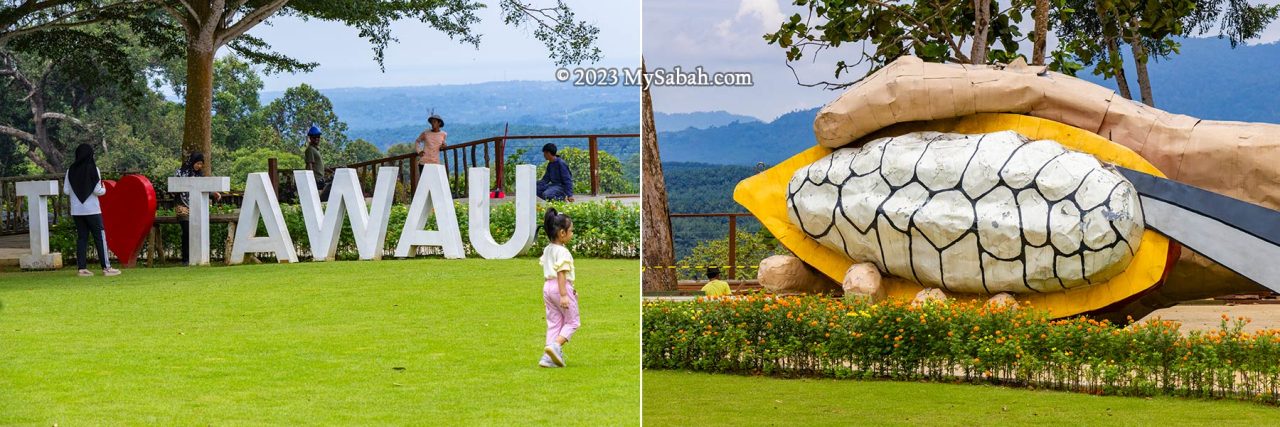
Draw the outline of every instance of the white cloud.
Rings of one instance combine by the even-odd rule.
[[[741,0],[737,14],[735,19],[740,20],[744,18],[752,17],[757,18],[763,31],[776,31],[781,22],[785,19],[777,0]]]

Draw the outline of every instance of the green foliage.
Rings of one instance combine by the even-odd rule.
[[[572,218],[576,235],[567,247],[577,258],[635,258],[639,257],[640,225],[639,206],[609,201],[575,203],[557,202],[539,203],[537,226],[541,226],[541,214],[549,206]],[[300,257],[310,257],[310,250],[304,218],[298,205],[282,205],[281,209],[288,230]],[[491,206],[490,231],[496,240],[503,243],[509,238],[515,226],[514,203],[502,203]],[[75,228],[71,221],[63,221],[51,228],[50,250],[63,253],[64,257],[75,258]],[[394,205],[391,211],[384,248],[384,257],[392,257],[408,212],[408,205]],[[469,257],[477,257],[469,242],[468,203],[464,200],[454,203],[465,250]],[[344,223],[338,246],[338,259],[352,260],[358,258],[354,238],[349,223]],[[225,256],[223,242],[227,241],[227,225],[214,223],[210,229],[211,257],[218,258]],[[177,226],[165,226],[163,231],[164,247],[171,257],[179,257],[180,235]],[[520,256],[540,256],[542,249],[548,244],[545,234],[539,231],[536,243]],[[213,214],[235,213],[234,207],[226,205],[214,205]],[[430,217],[426,229],[435,229],[435,217]],[[173,211],[159,211],[157,216],[173,216]],[[265,227],[260,223],[257,236],[265,236]]]
[[[288,147],[302,152],[307,142],[306,134],[310,126],[315,125],[323,132],[320,145],[320,150],[326,165],[336,165],[348,142],[346,123],[340,120],[334,112],[330,100],[313,87],[305,83],[295,87],[287,89],[283,95],[262,109],[266,124],[277,132]]]
[[[1052,54],[1051,68],[1071,75],[1085,67],[1094,67],[1093,74],[1114,80],[1125,64],[1121,53],[1108,51],[1105,41],[1112,37],[1119,46],[1139,42],[1150,58],[1163,59],[1178,53],[1181,44],[1173,38],[1205,35],[1216,29],[1219,38],[1226,37],[1233,48],[1245,40],[1255,38],[1280,14],[1280,6],[1254,5],[1244,2],[1217,0],[1183,0],[1098,2],[1085,0],[1057,0],[1051,11],[1051,20],[1059,39],[1059,46]],[[1149,58],[1132,58],[1145,64]]]
[[[339,163],[344,165],[358,163],[381,158],[385,155],[374,145],[362,139],[357,139],[347,145],[343,152]]]
[[[761,228],[756,232],[738,231],[735,250],[736,264],[735,277],[727,277],[727,268],[729,264],[728,249],[728,237],[698,242],[688,255],[678,260],[677,265],[688,268],[678,268],[679,279],[705,279],[705,266],[717,266],[726,275],[722,278],[727,280],[736,279],[746,280],[755,278],[760,261],[770,256],[789,253],[766,228]]]
[[[278,169],[305,169],[305,164],[301,156],[293,153],[271,148],[257,148],[247,147],[232,153],[233,160],[229,169],[226,173],[230,176],[233,189],[244,190],[247,175],[251,173],[268,171],[268,160],[276,157]]]
[[[757,167],[734,165],[715,165],[696,163],[663,162],[663,171],[671,213],[740,213],[746,211],[732,199],[734,189],[738,182],[757,173]],[[724,218],[672,218],[673,239],[677,259],[689,257],[695,247],[707,242],[724,241],[728,235],[728,221]],[[740,233],[754,233],[762,227],[754,217],[739,217],[737,226]],[[681,271],[682,277],[689,277],[687,272]],[[728,259],[721,255],[722,260]]]
[[[543,42],[549,51],[549,57],[555,60],[557,65],[569,65],[587,62],[597,62],[600,58],[600,49],[594,46],[599,32],[598,28],[583,21],[575,21],[575,15],[563,0],[557,0],[555,7],[536,9],[531,5],[519,0],[502,0],[501,5],[504,22],[510,25],[532,27],[534,37]]]
[[[972,41],[975,24],[974,2],[952,2],[942,3],[926,0],[889,3],[871,0],[794,0],[792,4],[808,10],[805,14],[795,13],[782,23],[777,31],[763,35],[766,42],[784,49],[788,62],[795,62],[825,49],[835,49],[846,43],[867,42],[867,49],[854,49],[861,56],[853,62],[841,60],[835,64],[834,78],[838,80],[844,74],[865,63],[869,65],[868,73],[873,72],[902,56],[913,55],[930,62],[971,62],[964,51]],[[998,2],[992,1],[987,41],[991,47],[987,62],[1014,57],[1018,49],[1017,40],[1023,38],[1018,26],[1022,21],[1021,8],[1026,8],[1025,2],[1014,2],[1013,7],[1003,10]],[[847,87],[853,83],[820,82],[827,88]],[[996,42],[1005,49],[996,49]]]
[[[818,297],[781,297],[752,295],[725,299],[700,299],[695,302],[647,302],[643,309],[643,360],[646,368],[847,378],[985,382],[1091,393],[1146,396],[1165,395],[1242,399],[1280,404],[1280,330],[1244,332],[1245,319],[1231,321],[1224,317],[1219,330],[1182,334],[1177,324],[1156,319],[1123,327],[1082,317],[1052,321],[1046,312],[1030,308],[986,307],[970,302],[929,303],[919,307],[896,299],[876,305]]]
[[[247,63],[232,55],[215,60],[214,67],[214,80],[212,129],[214,145],[222,149],[233,152],[245,147],[262,147],[261,141],[257,137],[261,134],[260,130],[265,124],[260,111],[259,92],[263,86],[261,78]]]
[[[613,155],[602,150],[598,152],[597,158],[599,165],[600,190],[602,194],[634,194],[638,192],[639,182],[628,180],[623,171],[623,164]],[[591,190],[590,155],[588,150],[574,147],[558,148],[558,154],[561,158],[568,165],[573,177],[574,191],[575,195],[589,194]],[[504,171],[504,178],[507,183],[514,183],[515,175],[515,165],[526,163],[529,151],[523,147],[508,154]],[[536,179],[540,179],[545,173],[547,163],[544,159],[537,165]],[[510,184],[508,188],[515,189]]]
[[[412,143],[398,143],[388,147],[386,151],[386,156],[397,156],[412,153],[416,151]]]

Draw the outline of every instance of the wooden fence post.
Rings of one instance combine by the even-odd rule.
[[[505,193],[505,176],[504,172],[505,160],[505,138],[496,140],[495,157],[497,182],[495,186],[498,191]]]
[[[273,157],[268,159],[268,167],[272,188],[274,193],[279,197],[279,186],[278,167],[278,163],[277,159]]]
[[[410,171],[409,175],[410,179],[409,192],[409,196],[411,199],[415,193],[416,195],[416,187],[418,183],[420,173],[419,168],[419,160],[416,155],[410,158]]]
[[[728,269],[728,276],[731,280],[736,278],[735,274],[737,265],[736,258],[736,239],[737,217],[736,215],[729,215],[729,230],[728,253],[728,258],[729,262]]]
[[[597,136],[590,136],[589,139],[590,172],[591,186],[591,194],[594,196],[598,196],[600,192],[599,161],[598,156],[598,141]]]

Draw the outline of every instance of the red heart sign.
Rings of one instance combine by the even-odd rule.
[[[151,229],[155,218],[156,206],[155,191],[150,181],[143,175],[125,175],[118,182],[110,180],[102,181],[107,193],[99,198],[106,235],[108,248],[120,261],[122,265],[128,267],[134,264],[140,247]]]

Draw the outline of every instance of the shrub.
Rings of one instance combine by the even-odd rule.
[[[742,297],[699,299],[695,302],[646,302],[643,309],[643,363],[646,368],[782,375],[807,375],[840,378],[886,378],[908,380],[967,381],[1050,388],[1096,394],[1149,396],[1164,395],[1243,399],[1280,404],[1280,330],[1244,332],[1245,320],[1224,317],[1218,330],[1181,334],[1177,323],[1155,319],[1122,327],[1084,317],[1052,321],[1046,312],[1029,308],[1015,309],[986,307],[966,302],[933,303],[918,307],[896,300],[875,305],[818,297],[777,297],[755,294]]]
[[[639,256],[640,224],[639,207],[611,201],[594,201],[577,203],[557,202],[543,203],[539,205],[536,223],[541,226],[541,214],[548,207],[554,207],[574,220],[575,236],[568,248],[578,258],[634,258]],[[299,205],[281,205],[286,225],[300,258],[311,257],[305,224]],[[490,228],[496,240],[502,242],[511,235],[515,222],[514,203],[503,203],[491,207]],[[74,224],[68,219],[51,228],[51,250],[62,253],[65,259],[74,260],[76,235]],[[407,215],[408,206],[395,204],[392,208],[384,250],[384,257],[392,257]],[[228,227],[224,224],[210,224],[211,257],[220,258],[225,256],[224,249]],[[357,252],[349,222],[345,224],[339,240],[337,259],[357,259]],[[169,257],[180,258],[180,232],[176,226],[162,226],[164,245]],[[467,201],[455,202],[465,250],[470,257],[478,256],[469,243]],[[539,229],[536,243],[520,256],[539,256],[547,243],[546,235]],[[227,205],[213,205],[214,214],[233,213],[235,208]],[[172,210],[159,210],[156,216],[173,216]],[[435,228],[435,218],[428,219],[427,229]],[[265,235],[265,228],[259,223],[258,236]],[[90,258],[97,257],[91,249]]]
[[[689,255],[681,259],[676,263],[680,268],[677,273],[681,279],[704,279],[706,266],[718,266],[726,273],[725,279],[738,279],[747,280],[756,278],[760,261],[772,255],[789,253],[766,228],[762,228],[754,233],[738,230],[735,255],[737,267],[734,277],[727,277],[728,253],[728,238],[699,242]]]

